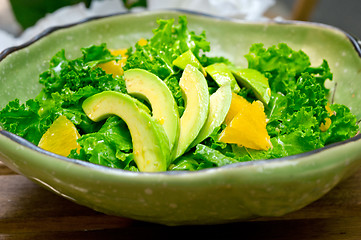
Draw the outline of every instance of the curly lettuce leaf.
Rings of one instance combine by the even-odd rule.
[[[153,30],[153,37],[149,41],[149,45],[160,50],[165,50],[169,49],[169,52],[164,53],[176,54],[178,56],[187,51],[190,50],[192,51],[194,55],[199,57],[200,51],[207,52],[210,50],[210,43],[206,39],[204,30],[201,34],[197,35],[192,31],[189,31],[187,27],[187,20],[185,16],[179,16],[178,24],[174,24],[174,19],[164,20],[161,19],[157,20],[159,27]],[[174,60],[177,57],[173,56]]]
[[[317,83],[322,87],[323,91],[325,91],[326,95],[329,91],[325,86],[326,79],[332,81],[333,77],[333,75],[326,60],[323,60],[322,64],[320,66],[316,67],[309,67],[304,71],[306,72],[313,76],[316,80]]]
[[[124,79],[120,78],[113,78],[111,74],[106,74],[103,70],[93,66],[101,62],[120,59],[111,55],[105,44],[82,49],[83,56],[73,60],[68,60],[65,56],[65,51],[61,50],[50,60],[49,69],[41,74],[39,81],[45,87],[34,100],[29,100],[24,104],[20,104],[19,100],[15,100],[9,103],[0,113],[0,120],[4,129],[23,137],[36,145],[47,129],[58,116],[64,115],[80,129],[82,134],[99,130],[99,124],[91,121],[85,114],[81,108],[81,104],[83,100],[92,95],[105,90],[126,91],[125,86]]]
[[[322,87],[320,83],[318,83],[316,78],[306,73],[304,73],[298,78],[296,82],[296,86],[294,89],[290,89],[287,94],[287,100],[288,100],[286,112],[292,114],[298,111],[304,106],[308,111],[313,111],[314,115],[319,122],[323,121],[328,115],[326,108],[327,102],[326,94]]]
[[[180,117],[183,113],[185,108],[185,101],[184,101],[181,89],[179,85],[180,74],[176,75],[172,75],[164,80],[165,83],[171,92],[177,104]]]
[[[41,108],[39,102],[31,99],[24,104],[20,104],[19,100],[15,99],[14,101],[9,102],[7,106],[0,111],[0,121],[2,128],[17,135],[26,139],[36,145],[37,145],[41,138],[43,134],[50,126],[54,117],[52,114],[48,114],[41,116],[39,112]]]
[[[221,166],[239,162],[238,160],[231,157],[225,155],[221,152],[213,148],[207,146],[203,144],[197,144],[195,149],[187,154],[183,155],[178,158],[170,165],[169,170],[185,170],[192,171]]]
[[[218,166],[222,166],[238,162],[236,159],[229,157],[226,156],[220,152],[214,149],[202,144],[198,144],[194,153],[194,158],[203,161],[209,165],[212,165],[213,167]]]
[[[269,152],[274,155],[281,157],[293,155],[310,151],[319,148],[323,147],[325,145],[321,141],[320,136],[320,132],[315,131],[310,130],[296,130],[288,134],[278,136],[271,139],[271,142],[274,148]]]
[[[211,49],[209,43],[206,39],[204,32],[198,35],[193,32],[188,30],[187,25],[187,21],[185,16],[180,16],[179,19],[178,24],[175,24],[175,20],[173,19],[166,20],[162,19],[157,20],[159,27],[153,30],[153,37],[149,39],[147,44],[142,46],[136,44],[136,48],[134,52],[130,54],[124,67],[124,70],[135,68],[141,68],[149,71],[155,74],[162,79],[166,79],[171,75],[176,74],[178,70],[174,67],[173,62],[180,55],[190,49],[195,56],[199,58],[202,52],[207,52]]]
[[[329,144],[345,140],[350,138],[356,135],[359,129],[357,122],[356,116],[351,113],[350,109],[343,105],[339,104],[331,104],[330,107],[333,113],[330,117],[331,121],[331,124],[327,131],[321,133],[321,136],[325,144]]]
[[[265,74],[269,78],[269,82],[272,92],[281,92],[285,94],[287,92],[287,88],[294,85],[296,76],[300,74],[306,70],[310,65],[310,61],[308,56],[302,51],[295,51],[290,48],[287,44],[281,43],[276,46],[271,46],[270,48],[266,49],[263,44],[259,43],[251,46],[249,53],[245,55],[246,60],[247,58],[249,68],[255,69]]]
[[[200,163],[193,158],[192,153],[188,154],[185,154],[176,159],[169,167],[168,170],[173,171],[194,171],[199,170]]]
[[[56,103],[58,106],[57,110],[59,115],[64,115],[74,123],[79,128],[81,133],[87,133],[99,130],[99,124],[93,122],[86,116],[81,107],[82,102],[87,98],[97,93],[108,90],[126,92],[124,79],[120,77],[114,77],[110,74],[106,74],[102,69],[95,66],[99,63],[119,59],[119,57],[112,56],[104,43],[98,46],[93,45],[87,48],[81,48],[83,56],[69,61],[65,56],[65,51],[61,50],[51,59],[49,69],[40,75],[40,81],[44,86],[42,92],[36,98],[45,109],[47,105]],[[54,109],[49,109],[53,111]]]
[[[313,131],[320,131],[319,128],[320,125],[328,115],[326,108],[327,103],[326,94],[322,87],[316,78],[307,73],[304,73],[297,79],[296,84],[293,88],[289,88],[286,95],[279,93],[272,94],[272,96],[269,107],[267,111],[269,122],[267,125],[267,130],[270,136],[274,137],[281,134],[287,134],[293,131],[298,130],[310,129]]]
[[[54,92],[58,92],[60,93],[65,90],[73,91],[75,92],[84,87],[88,86],[92,86],[100,92],[102,91],[111,90],[125,91],[125,84],[123,79],[119,78],[113,78],[112,74],[107,74],[100,68],[96,67],[97,64],[114,60],[119,60],[120,57],[111,55],[110,51],[106,48],[106,44],[102,44],[98,46],[91,46],[87,48],[82,48],[82,57],[73,60],[69,60],[66,58],[64,50],[59,51],[50,61],[50,65],[48,70],[40,74],[39,82],[44,85],[43,92],[50,94]]]
[[[279,135],[275,137],[271,138],[272,148],[267,151],[248,149],[234,145],[232,146],[235,156],[234,158],[240,161],[248,161],[279,158],[311,151],[315,149],[320,148],[324,146],[320,138],[320,133],[309,130],[296,130],[287,134]]]
[[[134,157],[132,153],[132,145],[131,136],[125,122],[118,117],[114,116],[108,118],[104,124],[98,132],[86,134],[82,136],[78,140],[79,145],[82,147],[83,155],[85,154],[85,156],[82,156],[83,159],[96,164],[107,166],[113,168],[117,168],[128,169],[135,165],[134,161]],[[73,152],[72,151],[71,156],[77,158],[82,157]]]

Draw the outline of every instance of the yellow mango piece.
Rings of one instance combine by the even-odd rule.
[[[111,74],[114,76],[120,76],[124,74],[123,68],[127,59],[127,49],[119,49],[115,50],[110,50],[111,54],[115,56],[117,56],[121,55],[122,57],[122,59],[118,61],[111,61],[104,63],[98,64],[98,66],[102,68],[107,74]]]
[[[41,148],[48,151],[67,157],[70,153],[72,149],[77,149],[78,153],[81,147],[76,141],[80,136],[76,128],[73,123],[64,116],[58,117],[44,134],[41,139],[38,145]]]
[[[253,103],[249,103],[247,100],[240,96],[234,94],[232,99],[231,108],[229,115],[227,113],[226,121],[227,127],[220,133],[219,140],[222,142],[235,144],[249,148],[259,150],[268,150],[271,146],[270,137],[266,129],[266,116],[262,102],[258,101],[254,101]]]

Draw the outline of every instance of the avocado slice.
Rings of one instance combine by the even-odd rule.
[[[190,49],[176,58],[173,62],[173,64],[179,68],[184,70],[187,65],[189,64],[195,67],[202,72],[202,73],[205,77],[207,74],[205,70],[199,61]]]
[[[88,98],[83,102],[82,107],[87,116],[94,121],[100,121],[112,115],[117,115],[125,121],[132,137],[134,160],[141,172],[147,172],[166,171],[170,163],[170,155],[169,142],[165,132],[159,121],[153,118],[145,109],[146,107],[140,102],[129,95],[113,91],[104,91]]]
[[[217,91],[210,96],[210,100],[209,111],[207,119],[204,125],[196,138],[191,145],[192,148],[205,139],[210,136],[213,131],[222,124],[229,110],[231,104],[232,98],[232,92],[230,84],[226,84],[217,89]]]
[[[179,85],[182,90],[186,105],[184,112],[180,119],[180,134],[177,147],[175,153],[175,158],[180,156],[187,151],[189,147],[198,135],[206,120],[208,116],[209,106],[209,95],[207,82],[205,78],[201,72],[195,67],[188,63],[183,72],[180,80]]]
[[[206,71],[220,87],[226,84],[230,84],[231,88],[233,92],[237,93],[241,90],[235,78],[232,73],[232,71],[228,68],[226,64],[222,63],[215,63],[211,65],[210,65],[205,68]]]
[[[179,134],[179,116],[178,107],[173,96],[171,92],[165,83],[157,76],[145,70],[141,69],[131,69],[124,72],[124,77],[128,93],[134,96],[142,98],[146,100],[150,103],[152,110],[153,117],[158,120],[163,127],[168,137],[170,149],[174,147],[175,143],[178,138]]]
[[[250,88],[258,99],[262,101],[265,105],[268,105],[271,95],[271,91],[269,85],[268,78],[267,78],[260,72],[254,69],[250,69],[246,68],[248,69],[233,69],[232,72],[239,83],[247,88]]]

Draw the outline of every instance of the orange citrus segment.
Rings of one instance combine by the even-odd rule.
[[[43,149],[63,156],[68,156],[72,149],[77,149],[78,153],[81,147],[76,141],[80,136],[76,128],[73,123],[64,116],[58,117],[44,134],[40,140],[38,146]]]
[[[230,107],[225,119],[224,123],[227,125],[231,122],[233,118],[237,115],[240,110],[249,105],[246,104],[250,104],[246,99],[234,93],[232,93],[232,99]]]
[[[146,39],[142,38],[137,42],[139,46],[145,46],[148,42]]]
[[[321,131],[324,132],[328,130],[331,125],[332,122],[330,118],[325,118],[325,123],[321,123],[319,128],[320,128]]]
[[[110,51],[113,56],[117,56],[121,55],[123,57],[127,57],[127,51],[129,50],[125,49],[116,49],[114,50],[110,50]]]
[[[328,130],[331,125],[332,122],[330,118],[325,118],[325,123],[321,123],[319,129],[320,127],[320,130],[324,132]],[[331,110],[329,103],[327,103],[326,107],[325,107],[327,111],[329,114],[329,116],[331,116],[335,113]]]
[[[259,101],[254,101],[253,103],[249,103],[246,99],[234,93],[232,100],[231,107],[229,114],[226,118],[226,122],[227,126],[221,133],[219,139],[222,142],[235,144],[249,148],[259,150],[267,150],[271,147],[270,138],[266,129],[266,117],[263,104]]]
[[[115,50],[110,50],[111,54],[115,56],[117,56],[121,55],[122,57],[122,59],[117,61],[114,60],[109,62],[99,64],[98,66],[102,68],[107,74],[111,74],[114,76],[119,76],[123,75],[124,72],[122,67],[124,66],[127,58],[127,49],[119,49]]]

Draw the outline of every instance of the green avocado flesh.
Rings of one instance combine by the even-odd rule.
[[[271,88],[270,90],[268,79],[260,72],[254,69],[233,69],[232,71],[237,81],[242,85],[248,88],[252,89],[252,90],[257,98],[262,101],[265,105],[268,105],[271,95]]]
[[[213,131],[222,124],[229,110],[231,104],[232,98],[232,92],[231,88],[229,84],[224,85],[217,89],[217,91],[210,96],[209,111],[207,119],[204,125],[199,133],[197,137],[191,145],[192,148],[205,139],[210,136]]]
[[[175,152],[175,158],[181,156],[189,147],[198,135],[203,126],[206,121],[208,116],[209,106],[209,98],[208,85],[206,80],[203,74],[195,67],[189,64],[185,68],[179,83],[179,85],[182,90],[184,97],[186,105],[185,110],[180,120],[180,134],[176,151]]]
[[[122,93],[111,91],[104,91],[87,98],[83,103],[82,107],[87,116],[94,121],[100,121],[112,115],[116,115],[124,120],[128,127],[132,138],[133,148],[134,160],[137,165],[139,170],[143,172],[149,172],[166,171],[170,163],[170,151],[168,138],[163,128],[160,124],[158,120],[154,119],[148,112],[144,110],[143,104],[131,96]]]
[[[160,78],[153,74],[145,70],[141,69],[132,69],[124,72],[124,77],[128,93],[134,96],[140,97],[146,99],[150,103],[152,110],[153,117],[158,120],[163,127],[168,137],[169,141],[170,149],[173,148],[179,135],[179,117],[178,108],[173,96],[171,92],[167,86]]]
[[[206,72],[205,70],[199,61],[194,55],[191,50],[189,50],[185,52],[173,61],[173,64],[179,68],[181,69],[185,69],[185,67],[189,64],[193,66],[203,73],[202,74],[205,76],[206,76]]]
[[[211,65],[210,65],[205,68],[206,72],[210,75],[217,84],[218,86],[222,86],[229,83],[233,92],[237,93],[241,90],[235,78],[232,73],[232,71],[228,68],[226,64],[222,63],[216,63]]]

